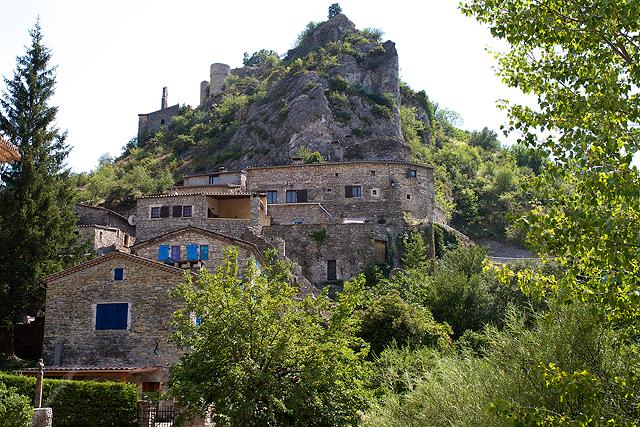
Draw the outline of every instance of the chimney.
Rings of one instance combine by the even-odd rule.
[[[167,108],[168,98],[168,92],[167,87],[163,87],[162,94],[161,109],[163,110]]]

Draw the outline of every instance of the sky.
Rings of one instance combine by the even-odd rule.
[[[168,88],[169,104],[198,105],[200,81],[208,79],[209,65],[215,62],[227,63],[233,68],[242,66],[243,52],[253,52],[264,48],[286,53],[308,22],[325,20],[331,0],[211,1],[117,0],[1,0],[2,16],[0,27],[0,75],[10,78],[15,70],[16,56],[23,55],[30,40],[28,32],[39,16],[44,35],[44,42],[53,52],[52,63],[57,65],[57,89],[51,103],[60,107],[56,125],[69,132],[67,141],[72,148],[67,164],[76,172],[92,170],[102,154],[118,155],[126,143],[137,135],[137,114],[159,110],[163,86]],[[393,2],[377,0],[340,0],[342,11],[360,28],[374,27],[384,31],[383,39],[395,41],[399,57],[401,79],[415,90],[425,90],[428,96],[440,105],[458,112],[463,120],[462,128],[472,130],[488,127],[497,131],[507,115],[495,107],[500,98],[518,99],[521,95],[503,85],[492,69],[496,62],[485,48],[501,49],[505,47],[492,39],[487,29],[459,12],[457,0],[397,0]]]

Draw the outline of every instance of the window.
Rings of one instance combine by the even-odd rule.
[[[165,125],[166,121],[165,119],[161,119],[161,122],[160,120],[161,125]]]
[[[376,175],[376,171],[375,170],[371,170],[371,172],[370,170],[371,176],[375,176]]]
[[[170,210],[169,206],[161,206],[160,209],[160,217],[163,218],[168,218],[169,216],[169,210]]]
[[[304,190],[286,190],[286,202],[289,203],[306,203],[307,201],[307,191],[306,189]]]
[[[327,192],[332,192],[332,189],[331,188],[327,188],[326,191]]]
[[[124,330],[128,328],[128,315],[129,303],[104,303],[102,304],[96,304],[95,329],[98,330]]]
[[[409,177],[416,178],[417,176],[417,170],[415,169],[409,169],[407,173],[408,178]]]
[[[151,218],[160,218],[160,214],[161,208],[160,206],[153,206],[155,207],[151,207]]]
[[[180,261],[180,246],[171,246],[171,259],[174,261]]]
[[[214,174],[209,176],[209,185],[213,185],[218,183],[219,181],[219,176],[218,174]]]
[[[192,217],[192,207],[191,205],[187,205],[182,207],[182,216],[185,217]]]
[[[336,172],[335,175],[335,177],[338,177],[339,175],[340,174]]]
[[[376,189],[371,189],[371,195],[375,197],[379,196],[378,195],[378,190]]]
[[[278,203],[278,192],[275,190],[269,190],[271,191],[267,191],[267,200],[268,204],[274,204]]]
[[[174,205],[172,211],[173,211],[172,214],[173,217],[182,217],[182,206],[180,205]]]
[[[198,259],[198,245],[196,244],[191,244],[187,245],[187,260],[192,261],[197,261]]]
[[[328,260],[327,263],[327,280],[329,281],[333,281],[337,280],[337,271],[336,260]]]
[[[208,260],[209,258],[209,246],[207,245],[200,245],[200,260]]]
[[[356,198],[362,197],[362,186],[360,185],[355,185],[351,186],[345,186],[345,197],[348,198]]]
[[[124,272],[124,268],[114,268],[113,271],[113,279],[116,281],[121,281],[123,280]]]
[[[406,197],[407,200],[410,200],[411,199],[411,195],[409,194],[407,194]]]
[[[158,260],[163,262],[167,260],[169,257],[169,246],[167,245],[161,245],[159,246],[158,255]]]

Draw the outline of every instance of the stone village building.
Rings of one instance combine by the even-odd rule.
[[[178,359],[180,352],[167,341],[171,333],[170,318],[178,303],[167,296],[167,292],[179,282],[185,273],[194,274],[200,267],[215,269],[228,246],[237,246],[241,265],[263,261],[266,249],[274,248],[281,257],[292,261],[301,293],[314,292],[326,285],[337,285],[359,273],[370,263],[397,263],[396,239],[410,228],[432,221],[434,213],[433,171],[429,167],[403,162],[364,161],[345,163],[294,164],[272,167],[259,167],[186,177],[165,194],[138,197],[135,218],[135,244],[131,225],[122,217],[101,208],[78,206],[80,225],[115,229],[130,239],[128,246],[116,247],[109,253],[43,279],[47,289],[43,353],[49,376],[95,377],[128,380],[139,384],[143,390],[158,390],[168,379],[168,367]]]
[[[296,283],[302,293],[316,293],[324,286],[340,287],[341,282],[361,273],[367,265],[376,263],[399,264],[398,238],[411,229],[432,223],[439,215],[434,202],[433,168],[402,161],[341,161],[340,144],[336,142],[331,162],[307,164],[294,157],[289,165],[249,168],[233,171],[222,169],[211,173],[186,176],[165,194],[143,196],[136,199],[135,214],[126,218],[105,208],[79,204],[75,209],[79,217],[78,230],[90,243],[98,257],[45,278],[46,296],[43,354],[48,377],[109,378],[135,382],[145,391],[160,390],[167,381],[169,366],[177,361],[180,353],[169,341],[171,314],[176,310],[178,302],[168,297],[167,292],[182,280],[184,274],[196,274],[199,268],[215,269],[228,246],[237,246],[241,267],[250,262],[262,263],[267,250],[274,249],[280,258],[291,262]],[[178,106],[167,107],[167,92],[164,88],[161,110],[139,116],[139,135],[154,132],[169,123],[178,112]],[[201,84],[201,102],[219,94],[230,67],[214,63],[211,67],[211,81]]]
[[[0,135],[0,163],[18,161],[21,157],[16,146],[15,146],[6,140]]]

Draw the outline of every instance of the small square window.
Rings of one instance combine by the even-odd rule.
[[[371,172],[370,170],[371,176],[375,176],[376,175],[376,171],[375,170],[371,170]]]
[[[410,200],[411,199],[411,195],[409,194],[407,194],[406,197],[407,200]]]
[[[345,197],[348,198],[361,198],[362,196],[362,186],[360,185],[355,185],[351,186],[345,186]]]
[[[326,192],[330,192],[333,190],[331,188],[327,188],[326,191]]]
[[[376,189],[371,189],[371,195],[374,196],[378,196],[378,190]]]
[[[116,281],[122,281],[124,276],[124,268],[114,268],[113,271],[113,279]]]
[[[338,177],[339,175],[340,174],[336,172],[335,175],[335,177]]]
[[[151,218],[160,218],[160,214],[161,208],[160,206],[153,206],[155,207],[151,207]]]
[[[192,205],[182,206],[182,216],[185,217],[192,217]]]
[[[417,170],[415,169],[409,169],[407,173],[408,178],[409,177],[416,178],[417,176]]]

